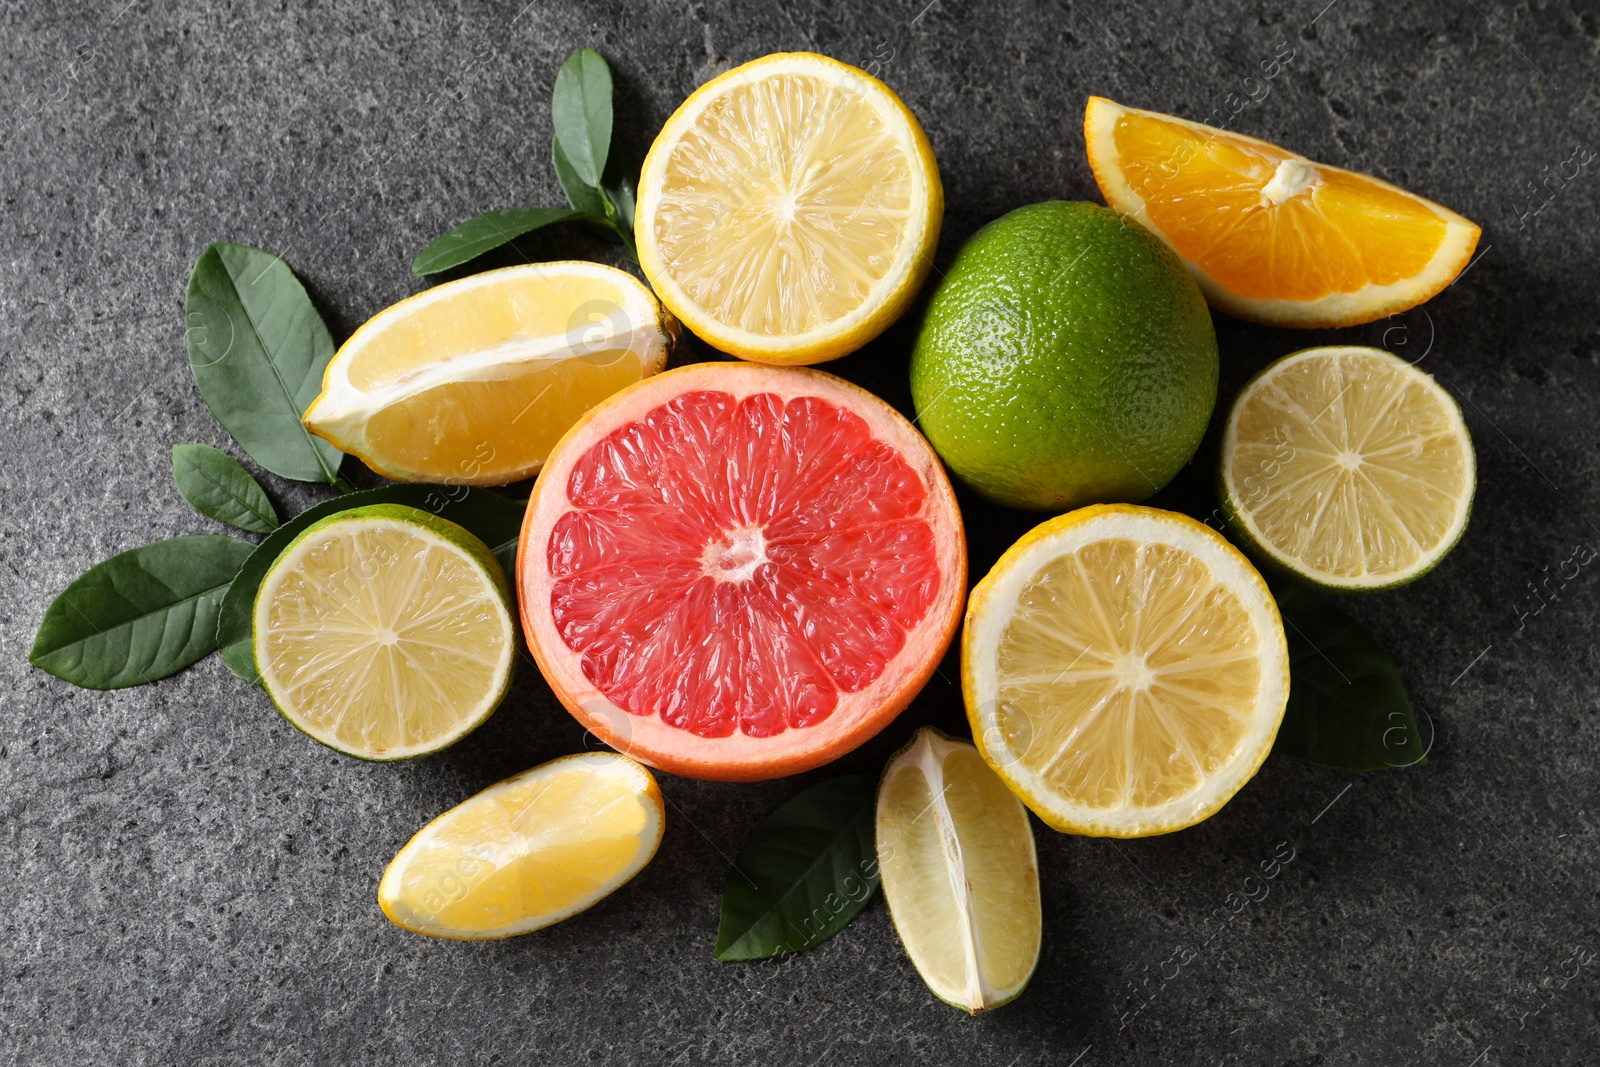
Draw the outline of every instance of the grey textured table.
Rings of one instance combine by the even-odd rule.
[[[0,561],[0,1063],[560,1063],[1411,1064],[1591,1064],[1600,1058],[1595,574],[1586,568],[1536,615],[1530,587],[1582,543],[1600,546],[1600,329],[1596,326],[1600,162],[1548,181],[1583,146],[1600,149],[1600,12],[1591,0],[1494,0],[1017,4],[883,3],[842,11],[804,2],[259,3],[0,1]],[[1020,1002],[974,1021],[932,1000],[899,947],[881,899],[817,951],[761,965],[717,965],[710,953],[728,860],[762,816],[818,774],[746,787],[663,779],[670,823],[660,856],[633,882],[590,912],[545,932],[496,944],[430,942],[389,925],[373,900],[382,867],[420,824],[483,786],[583,743],[532,668],[489,724],[449,753],[403,766],[367,766],[329,753],[295,732],[213,658],[161,684],[106,694],[77,691],[25,664],[32,633],[50,597],[92,562],[151,538],[215,530],[181,504],[167,470],[172,443],[228,441],[197,396],[183,354],[182,292],[190,266],[211,239],[259,244],[290,260],[339,336],[419,285],[406,269],[414,252],[457,220],[490,207],[560,203],[549,165],[549,87],[562,57],[582,44],[601,48],[616,69],[623,149],[637,164],[660,123],[699,80],[770,50],[813,49],[880,70],[925,123],[942,167],[948,204],[941,261],[987,219],[1041,198],[1096,198],[1079,125],[1088,93],[1203,119],[1285,44],[1295,57],[1235,124],[1329,162],[1370,171],[1455,207],[1484,226],[1480,258],[1425,311],[1370,328],[1291,335],[1217,317],[1225,397],[1267,360],[1308,343],[1364,339],[1416,356],[1460,397],[1480,453],[1481,489],[1467,538],[1436,573],[1407,590],[1349,603],[1399,660],[1433,743],[1426,767],[1358,777],[1273,758],[1221,815],[1180,835],[1122,843],[1037,832],[1047,919],[1039,972]],[[953,656],[908,713],[842,768],[873,771],[922,722],[963,731]],[[836,369],[905,406],[912,316]],[[1202,947],[1202,921],[1275,849],[1295,856],[1270,889]],[[975,576],[1036,517],[971,506]],[[1208,477],[1196,465],[1155,502],[1208,511]],[[568,235],[525,242],[529,254],[614,257],[613,247]],[[317,498],[316,490],[268,479],[286,512]]]

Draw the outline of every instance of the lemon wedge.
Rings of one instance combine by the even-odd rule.
[[[383,310],[357,330],[328,363],[321,392],[304,414],[305,427],[393,480],[475,485],[504,485],[536,474],[555,442],[588,410],[615,392],[662,370],[680,328],[644,285],[623,271],[590,262],[551,262],[490,271],[429,289]]]
[[[664,831],[663,799],[652,775],[640,764],[619,754],[594,752],[559,758],[500,782],[439,816],[415,835],[392,860],[380,883],[378,895],[381,910],[397,925],[420,934],[462,940],[497,939],[526,933],[554,924],[595,904],[635,876],[654,856]]]
[[[1282,622],[1268,588],[1248,560],[1211,528],[1183,515],[1130,505],[1097,505],[1062,515],[1037,527],[1006,552],[970,595],[963,646],[963,690],[974,735],[985,758],[1030,808],[1055,829],[1086,835],[1132,837],[1168,832],[1198,823],[1218,811],[1258,769],[1276,737],[1289,692],[1288,657]]]
[[[718,349],[750,360],[783,364],[810,364],[846,355],[879,334],[907,309],[930,270],[943,214],[942,187],[930,144],[915,117],[886,85],[857,68],[812,53],[779,53],[737,67],[699,87],[669,118],[642,165],[634,232],[642,268],[661,299],[690,329]]]
[[[1026,811],[973,747],[925,726],[889,763],[881,782],[876,811],[876,838],[881,881],[898,934],[919,973],[938,999],[974,1014],[1000,1006],[1020,996],[1037,964],[1041,941],[1042,915],[1034,840]]]

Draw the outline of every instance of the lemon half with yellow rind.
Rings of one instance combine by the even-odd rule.
[[[878,335],[907,309],[929,272],[943,214],[943,191],[931,147],[917,119],[891,89],[865,71],[813,53],[779,53],[734,68],[697,89],[666,122],[642,166],[635,222],[640,265],[663,303],[695,333],[719,350],[758,362],[806,365],[844,356]]]
[[[1135,837],[1169,832],[1196,824],[1214,814],[1253,776],[1270,750],[1283,716],[1289,690],[1288,654],[1282,622],[1268,587],[1248,560],[1214,530],[1184,515],[1131,505],[1096,505],[1062,515],[1035,528],[1005,553],[970,595],[963,642],[962,687],[974,736],[985,759],[1035,813],[1057,830],[1094,836]]]

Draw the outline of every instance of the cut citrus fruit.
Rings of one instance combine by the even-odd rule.
[[[1184,515],[1129,505],[1097,505],[1063,515],[1038,526],[1009,549],[971,593],[963,643],[963,688],[972,729],[985,758],[1034,812],[1058,830],[1095,836],[1132,837],[1168,832],[1198,823],[1218,811],[1258,769],[1272,745],[1284,712],[1289,686],[1287,645],[1277,608],[1262,578],[1241,554],[1212,529]]]
[[[933,673],[958,624],[965,583],[965,547],[958,508],[937,457],[906,420],[876,396],[822,372],[727,362],[684,366],[625,390],[589,414],[558,444],[531,497],[517,556],[522,620],[530,649],[556,694],[581,723],[613,747],[670,773],[708,779],[751,780],[798,773],[831,760],[873,736],[903,708]]]
[[[596,752],[558,758],[492,786],[430,822],[393,858],[380,883],[377,897],[384,914],[400,927],[420,934],[462,940],[488,940],[520,935],[554,924],[594,905],[634,877],[654,856],[664,831],[663,796],[650,772],[625,756]]]
[[[1091,96],[1085,114],[1085,136],[1090,165],[1107,204],[1157,233],[1182,257],[1213,306],[1244,319],[1282,326],[1325,327],[1359,324],[1416,306],[1443,290],[1467,265],[1480,235],[1480,227],[1444,207],[1375,178],[1308,160],[1258,139]]]
[[[284,549],[261,582],[253,610],[254,653],[262,684],[289,723],[316,740],[346,754],[369,760],[399,760],[431,753],[449,746],[483,722],[506,694],[514,665],[515,639],[507,578],[489,548],[462,527],[415,508],[381,503],[336,514],[311,525]]]
[[[392,480],[478,485],[505,485],[536,473],[553,445],[582,413],[617,390],[662,370],[679,328],[640,281],[619,270],[590,262],[552,262],[505,268],[434,287],[383,310],[355,332],[327,365],[322,392],[304,414],[306,427]]]
[[[641,266],[665,305],[708,344],[744,358],[771,363],[814,363],[848,354],[876,336],[907,309],[931,267],[943,212],[942,186],[929,142],[915,117],[886,85],[857,68],[812,53],[781,53],[734,68],[700,87],[670,116],[647,156],[640,175],[635,234]]]
[[[1272,563],[1317,586],[1338,591],[1373,590],[1405,584],[1428,572],[1453,548],[1466,529],[1476,485],[1475,452],[1458,404],[1431,376],[1386,351],[1362,347],[1324,347],[1293,353],[1270,365],[1243,387],[1226,422],[1221,453],[1221,496],[1230,518],[1245,541]]]
[[[939,999],[974,1014],[1003,1005],[1020,995],[1036,967],[1040,951],[1042,916],[1034,838],[1025,808],[971,746],[925,726],[888,764],[880,786],[876,815],[876,838],[881,880],[897,932],[920,975]]]

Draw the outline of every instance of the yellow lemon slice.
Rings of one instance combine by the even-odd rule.
[[[1237,531],[1263,557],[1314,585],[1337,591],[1375,590],[1405,584],[1428,572],[1454,547],[1466,529],[1476,485],[1475,453],[1458,404],[1430,375],[1383,350],[1361,347],[1325,347],[1296,352],[1273,363],[1248,383],[1235,401],[1224,431],[1221,468],[1222,498]]]
[[[970,595],[963,646],[963,689],[972,730],[984,757],[1033,811],[1057,830],[1097,836],[1132,837],[1168,832],[1198,823],[1218,811],[1258,769],[1278,732],[1289,690],[1287,647],[1279,614],[1266,585],[1245,557],[1212,529],[1186,516],[1130,505],[1097,505],[1062,515],[1037,527],[1006,552]]]
[[[304,414],[306,427],[390,479],[475,485],[502,485],[536,474],[555,442],[588,410],[618,390],[662,370],[680,328],[643,284],[626,273],[595,262],[552,262],[494,270],[432,288],[385,309],[356,331],[327,365],[322,392]]]
[[[1041,942],[1042,915],[1034,838],[1025,809],[981,758],[974,746],[922,727],[907,747],[892,758],[881,780],[876,812],[876,838],[881,881],[898,934],[919,973],[937,998],[974,1014],[1000,1006],[1020,995],[1037,965]]]
[[[508,580],[489,548],[462,527],[415,508],[383,503],[340,513],[314,523],[293,540],[268,570],[258,591],[253,616],[254,655],[263,686],[289,722],[315,740],[346,754],[369,760],[399,760],[439,751],[460,739],[485,720],[507,693],[516,656]]]
[[[395,924],[419,934],[463,940],[497,939],[530,932],[560,921],[595,904],[635,876],[655,855],[664,827],[663,799],[652,775],[641,765],[619,754],[595,752],[562,757],[498,783],[443,814],[419,831],[391,862],[379,885],[380,908]]]
[[[930,145],[916,118],[888,87],[862,70],[811,53],[780,53],[732,69],[697,89],[667,121],[643,163],[634,222],[641,267],[663,302],[694,332],[720,350],[758,362],[813,364],[845,355],[875,337],[906,310],[930,270],[943,212],[942,188]]]

